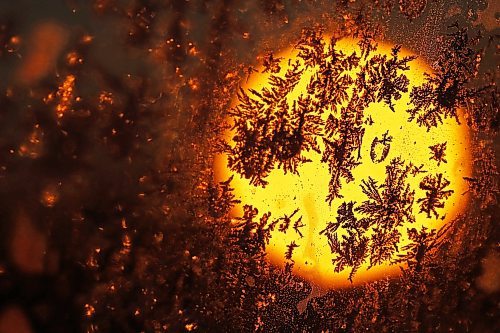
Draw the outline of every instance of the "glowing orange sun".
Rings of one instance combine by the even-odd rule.
[[[362,264],[350,282],[348,268],[335,273],[332,264],[333,256],[327,238],[319,233],[336,217],[337,211],[342,202],[363,202],[367,198],[361,186],[369,176],[382,184],[386,177],[386,167],[391,160],[398,157],[427,172],[417,173],[407,178],[407,182],[414,191],[415,202],[426,195],[419,185],[427,174],[442,174],[450,183],[447,189],[453,192],[438,211],[438,218],[419,211],[418,204],[413,206],[414,223],[400,226],[402,236],[398,246],[399,252],[409,241],[404,231],[408,228],[438,228],[453,219],[466,208],[467,195],[463,195],[467,188],[462,176],[470,173],[471,164],[468,129],[453,119],[445,119],[442,125],[427,130],[413,121],[409,123],[407,109],[411,106],[409,92],[394,102],[394,113],[384,102],[372,103],[364,110],[365,121],[371,123],[366,125],[359,160],[360,164],[352,170],[354,180],[350,182],[342,181],[341,198],[336,198],[329,204],[325,199],[328,195],[328,185],[331,175],[327,164],[321,162],[321,155],[311,150],[302,154],[311,161],[300,165],[297,170],[299,174],[285,173],[277,167],[265,178],[268,183],[265,187],[251,185],[247,179],[228,168],[228,157],[224,154],[216,156],[214,166],[217,181],[222,181],[233,175],[232,187],[242,204],[233,209],[233,216],[241,216],[243,204],[250,204],[257,208],[260,214],[271,211],[273,217],[288,216],[298,207],[297,216],[302,216],[304,226],[301,230],[303,237],[297,237],[297,233],[291,229],[284,233],[273,231],[267,251],[270,263],[282,267],[287,246],[293,241],[298,245],[293,254],[294,273],[324,288],[341,287],[396,275],[400,271],[398,266],[387,262],[370,267],[368,262]],[[408,90],[425,82],[424,72],[431,73],[432,69],[419,57],[409,63],[409,68],[405,73],[409,80]],[[305,70],[299,82],[287,97],[290,106],[300,94],[307,94],[307,84],[318,68],[310,67]],[[269,85],[270,73],[262,73],[261,67],[258,73],[243,82],[242,88],[259,91]],[[291,48],[276,55],[283,58],[280,63],[281,69],[277,75],[284,75],[288,64],[297,60],[303,65],[303,60],[297,57],[298,50]],[[362,53],[355,39],[342,39],[336,43],[336,48],[346,54]],[[446,161],[441,163],[432,158],[429,147],[446,142]],[[392,45],[378,42],[378,47],[368,59],[361,58],[358,68],[376,54],[390,56]],[[390,148],[384,152],[383,135],[391,137]],[[234,132],[229,131],[224,135],[230,146],[233,141]],[[410,51],[401,49],[400,56],[413,55]],[[355,76],[359,70],[355,68],[349,73]],[[346,231],[339,229],[336,234],[341,235]],[[319,140],[320,149],[324,150],[324,144]],[[238,99],[234,98],[233,107],[237,105]],[[322,117],[327,118],[326,112]]]

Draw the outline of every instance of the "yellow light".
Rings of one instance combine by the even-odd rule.
[[[416,223],[403,225],[400,230],[403,236],[399,244],[399,249],[409,242],[406,236],[406,228],[438,228],[455,218],[467,206],[466,183],[462,177],[470,174],[471,163],[469,134],[466,126],[457,124],[454,119],[445,119],[443,124],[428,131],[414,122],[408,122],[409,93],[405,93],[400,100],[394,101],[395,112],[382,102],[370,104],[364,115],[373,119],[373,125],[366,125],[361,152],[361,164],[353,169],[354,181],[349,183],[342,181],[342,199],[334,199],[330,206],[325,200],[328,194],[329,171],[326,163],[321,163],[321,155],[311,151],[303,154],[313,162],[302,164],[298,169],[300,176],[274,169],[265,180],[269,182],[265,188],[250,185],[248,180],[228,169],[226,155],[216,155],[214,166],[216,181],[226,180],[229,176],[234,175],[232,185],[242,204],[231,211],[234,216],[241,216],[243,204],[250,204],[259,209],[259,215],[270,211],[274,219],[290,214],[297,208],[306,226],[302,228],[303,238],[298,237],[292,228],[284,234],[276,230],[272,234],[270,244],[267,249],[269,259],[274,265],[283,266],[287,246],[294,240],[298,246],[292,255],[295,262],[294,273],[324,288],[351,286],[348,279],[350,268],[335,274],[327,238],[319,233],[335,218],[337,209],[342,202],[354,201],[359,204],[368,198],[361,191],[360,183],[370,176],[382,184],[386,178],[385,167],[394,157],[400,157],[408,163],[423,167],[429,173],[420,173],[415,176],[410,175],[407,181],[415,192],[415,202],[413,207]],[[439,211],[440,218],[428,218],[426,213],[420,213],[417,199],[425,197],[425,192],[419,188],[419,184],[426,174],[442,173],[451,183],[447,189],[454,191]],[[353,277],[353,285],[399,274],[399,266],[386,263],[368,269],[369,264],[365,262]],[[374,163],[369,155],[374,137],[381,138],[386,131],[393,137],[388,155],[382,163]],[[409,90],[425,81],[424,72],[433,72],[427,64],[420,58],[410,62],[410,69],[405,73],[410,81]],[[268,85],[269,74],[262,74],[260,70],[241,85],[243,89],[253,88],[258,91]],[[429,147],[447,141],[446,154],[447,163],[438,163],[431,159]],[[309,69],[302,77],[300,82],[288,96],[289,100],[295,99],[301,94],[307,94],[306,86],[315,69]],[[356,40],[344,39],[337,42],[336,48],[346,54],[361,53]],[[288,59],[296,60],[297,50],[289,49],[275,56],[282,57],[280,75],[286,71]],[[375,53],[390,56],[392,45],[380,43]],[[410,51],[402,49],[399,56],[413,55]],[[229,132],[224,135],[230,144],[233,133]],[[362,58],[360,67],[366,62]],[[233,107],[238,102],[235,97]],[[356,74],[356,69],[350,73]]]

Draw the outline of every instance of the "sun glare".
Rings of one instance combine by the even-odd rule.
[[[331,175],[328,164],[322,161],[322,155],[312,150],[303,152],[303,156],[311,161],[299,165],[295,174],[276,167],[265,179],[268,183],[265,187],[255,186],[247,179],[228,167],[228,156],[223,154],[215,157],[215,177],[219,182],[234,176],[231,184],[237,197],[242,202],[232,210],[232,216],[241,216],[243,204],[249,204],[258,209],[260,214],[271,212],[271,219],[289,216],[297,209],[294,220],[301,216],[304,226],[299,230],[303,237],[291,228],[285,233],[273,230],[267,252],[268,258],[273,265],[283,266],[288,245],[293,241],[297,246],[293,253],[294,273],[324,288],[342,287],[397,275],[400,270],[397,264],[391,264],[388,260],[371,267],[367,259],[349,281],[349,266],[335,273],[332,261],[334,257],[328,239],[322,232],[330,222],[336,219],[338,209],[343,202],[359,205],[368,198],[362,188],[370,176],[380,185],[386,180],[386,168],[392,160],[399,157],[410,169],[406,182],[415,193],[412,211],[416,221],[399,226],[402,236],[397,246],[399,253],[409,241],[406,231],[409,227],[419,229],[423,226],[436,229],[451,221],[466,208],[468,199],[466,194],[467,185],[462,176],[470,174],[471,163],[469,134],[465,125],[459,125],[455,119],[444,119],[440,126],[428,129],[414,121],[408,121],[409,114],[405,111],[411,107],[410,94],[412,87],[422,85],[425,80],[424,72],[431,73],[431,69],[421,57],[409,62],[409,68],[405,73],[409,80],[408,91],[398,100],[393,100],[393,111],[385,102],[370,103],[363,113],[364,134],[357,158],[359,164],[352,169],[352,182],[342,178],[340,196],[328,202],[329,189],[328,185]],[[444,206],[430,212],[422,211],[418,200],[426,197],[426,192],[421,185],[426,176],[439,174],[450,183],[445,190],[453,191],[444,202]],[[307,84],[317,70],[316,66],[305,70],[299,82],[287,96],[289,107],[302,94],[307,96]],[[262,68],[257,68],[257,72],[242,82],[243,90],[253,89],[259,92],[268,85],[270,73],[262,73]],[[372,51],[368,59],[361,58],[358,66],[348,73],[355,78],[361,67],[374,55],[386,55],[390,57],[393,45],[379,42],[376,50]],[[281,58],[279,75],[284,75],[289,65],[297,60],[297,49],[290,48],[275,56]],[[342,39],[336,43],[336,48],[346,54],[362,54],[356,39]],[[234,131],[229,131],[224,135],[228,143],[233,146]],[[400,52],[400,56],[414,55],[403,47]],[[335,231],[340,239],[346,232],[340,228]],[[321,152],[326,148],[322,140],[318,141]],[[321,116],[325,122],[329,114],[325,112]],[[355,214],[359,219],[363,215],[356,210]],[[238,99],[234,98],[233,107],[237,105]],[[352,95],[353,91],[351,87],[347,94]],[[330,113],[338,115],[338,110]],[[365,236],[370,237],[372,230]],[[227,122],[233,122],[228,116]]]

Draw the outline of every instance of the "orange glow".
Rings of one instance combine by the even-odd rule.
[[[373,125],[366,125],[361,152],[361,164],[353,170],[354,181],[349,183],[342,180],[342,199],[334,199],[330,206],[326,201],[330,176],[327,164],[321,162],[321,155],[311,151],[303,154],[313,162],[302,164],[298,169],[300,176],[289,173],[285,175],[281,169],[275,168],[266,179],[270,183],[264,188],[251,186],[248,180],[228,169],[226,155],[216,155],[214,167],[217,182],[234,175],[232,186],[237,197],[243,203],[233,209],[234,216],[241,216],[243,204],[250,204],[257,208],[260,215],[269,211],[274,219],[290,214],[299,207],[298,216],[302,215],[305,226],[301,230],[305,237],[299,238],[292,228],[285,234],[276,230],[272,235],[271,242],[267,249],[269,261],[274,265],[283,266],[287,245],[294,241],[299,245],[292,256],[295,261],[294,273],[324,288],[343,287],[391,276],[396,276],[400,271],[398,266],[387,263],[370,268],[368,263],[363,264],[354,276],[352,284],[348,279],[349,267],[335,274],[327,238],[319,233],[329,222],[335,219],[337,209],[342,202],[354,201],[358,204],[367,199],[361,190],[360,184],[370,176],[380,183],[385,180],[385,166],[394,158],[399,156],[407,163],[411,162],[427,171],[408,178],[408,183],[415,192],[415,201],[413,207],[416,223],[401,226],[402,237],[399,245],[400,249],[409,242],[406,236],[406,228],[438,228],[453,219],[464,210],[468,202],[466,192],[467,186],[462,177],[469,174],[471,169],[470,140],[467,126],[457,124],[454,119],[445,119],[442,125],[429,131],[413,122],[408,122],[409,93],[405,93],[401,99],[394,102],[396,112],[392,112],[383,102],[371,104],[365,111],[365,117],[373,119]],[[439,218],[428,218],[425,213],[420,213],[417,199],[425,197],[425,192],[419,188],[419,184],[426,174],[440,173],[451,182],[449,189],[455,191],[445,202],[444,208],[438,209]],[[386,131],[393,137],[388,157],[381,163],[374,163],[370,157],[371,144],[375,137],[381,138]],[[410,81],[409,92],[415,86],[421,85],[425,81],[424,72],[433,72],[422,58],[410,61],[410,70],[404,72]],[[268,74],[263,74],[259,72],[242,82],[242,88],[259,90],[267,85]],[[447,141],[445,164],[432,161],[429,147]],[[295,99],[302,93],[306,94],[306,85],[315,69],[309,69],[303,76],[299,84],[289,95],[289,99]],[[361,53],[356,40],[344,39],[337,43],[337,48],[346,54]],[[280,75],[286,71],[288,59],[296,59],[297,50],[289,49],[275,55],[282,58]],[[390,56],[392,45],[380,43],[375,53]],[[400,56],[413,55],[410,51],[401,49]],[[227,132],[224,137],[231,145],[232,133]],[[232,106],[236,105],[238,98],[234,98]],[[366,62],[362,58],[360,67]],[[320,139],[320,145],[323,150],[323,144]]]
[[[17,72],[17,79],[22,83],[27,84],[31,84],[43,78],[50,70],[54,69],[58,56],[63,49],[68,39],[68,33],[63,27],[51,22],[46,22],[38,25],[34,28],[30,38],[29,50]]]
[[[59,88],[57,94],[59,98],[59,102],[56,108],[56,113],[58,118],[62,118],[64,115],[70,108],[73,101],[75,81],[75,75],[68,75],[63,83]]]
[[[52,186],[49,186],[43,191],[41,201],[43,205],[50,208],[55,206],[59,199],[59,195],[56,189]]]

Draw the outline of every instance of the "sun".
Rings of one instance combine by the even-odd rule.
[[[332,166],[340,165],[334,159],[326,162],[323,154],[329,142],[317,139],[317,149],[303,149],[301,157],[304,162],[285,173],[282,165],[276,164],[264,179],[268,184],[261,186],[228,166],[228,154],[216,155],[214,163],[215,177],[219,182],[233,176],[232,187],[242,204],[234,208],[231,215],[241,217],[243,204],[249,204],[258,209],[260,214],[270,212],[274,219],[286,216],[296,221],[301,217],[299,230],[290,227],[286,232],[273,231],[266,255],[271,263],[282,267],[285,262],[285,254],[291,243],[298,245],[293,250],[294,273],[324,288],[332,288],[349,286],[386,277],[396,276],[400,271],[399,266],[389,259],[370,262],[368,253],[352,275],[348,264],[343,267],[338,265],[338,253],[333,252],[332,237],[325,237],[330,222],[336,221],[343,209],[351,210],[355,219],[362,221],[367,210],[359,207],[370,200],[369,193],[375,187],[378,191],[375,196],[385,191],[390,192],[387,185],[400,180],[404,182],[403,191],[396,193],[400,196],[406,196],[407,201],[399,204],[409,204],[403,223],[397,226],[399,236],[392,258],[397,257],[408,242],[407,229],[424,227],[437,229],[457,217],[467,207],[467,185],[462,176],[470,173],[471,164],[469,131],[453,118],[443,119],[443,123],[436,127],[421,126],[415,121],[409,121],[408,109],[412,107],[410,96],[413,87],[421,86],[427,80],[424,74],[433,72],[422,58],[410,58],[404,71],[408,80],[406,91],[400,91],[400,97],[376,100],[368,104],[361,114],[355,115],[342,111],[359,91],[352,86],[344,91],[348,94],[335,107],[327,106],[319,115],[323,123],[327,123],[329,115],[338,120],[331,123],[341,126],[342,117],[359,116],[357,120],[362,138],[355,137],[359,148],[352,152],[350,176],[333,168],[340,175],[332,178]],[[272,66],[262,67],[242,83],[243,91],[253,91],[256,101],[263,97],[262,92],[269,90],[271,77],[284,77],[291,66],[296,66],[301,72],[300,80],[286,95],[286,107],[291,108],[307,96],[318,102],[310,82],[319,70],[318,66],[307,66],[298,48],[290,48],[274,56]],[[379,42],[366,58],[358,40],[346,38],[336,41],[335,48],[341,54],[359,56],[359,63],[345,71],[353,79],[359,78],[361,70],[377,57],[391,59],[395,45]],[[428,199],[431,192],[426,184],[438,181],[442,186],[444,198],[431,206]],[[336,240],[348,239],[348,230],[341,227],[332,231]],[[225,138],[231,147],[235,148],[235,131],[233,126],[233,130],[226,132]],[[369,240],[374,234],[384,232],[379,227],[367,228],[364,237]],[[397,57],[414,57],[413,53],[401,47]],[[395,164],[400,169],[394,178],[388,179],[388,173]],[[331,181],[335,178],[338,194],[332,196]],[[232,107],[237,107],[241,101],[235,96]],[[329,40],[324,38],[325,51],[329,46]],[[226,121],[234,125],[232,117],[228,116]],[[403,209],[395,206],[389,209]]]

